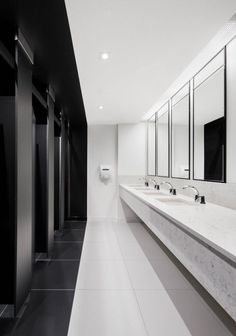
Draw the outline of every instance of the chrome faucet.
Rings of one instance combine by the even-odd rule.
[[[170,182],[164,181],[160,183],[162,184],[160,185],[164,185],[165,184],[169,186],[169,188],[170,194],[175,195],[176,195],[176,190]]]
[[[205,204],[206,203],[205,200],[205,196],[200,196],[199,192],[197,188],[191,185],[187,185],[181,188],[184,189],[192,189],[195,193],[195,197],[194,199],[197,203],[198,201],[202,204]]]
[[[157,181],[154,179],[154,178],[150,180],[153,182],[154,186],[155,189],[160,190],[160,186]]]
[[[146,188],[147,187],[149,186],[149,180],[147,176],[146,176],[144,177],[143,177]]]

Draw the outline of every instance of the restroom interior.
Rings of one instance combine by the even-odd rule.
[[[0,5],[0,169],[1,183],[0,202],[2,230],[0,237],[0,250],[3,256],[0,283],[0,335],[24,335],[145,336],[159,335],[198,336],[228,336],[236,334],[236,252],[235,248],[236,198],[235,114],[236,98],[236,5],[231,0],[226,4],[216,0],[214,16],[209,4],[184,1],[180,6],[176,1],[129,2],[117,1],[97,3],[71,0],[49,1],[43,7],[39,0],[11,1]]]

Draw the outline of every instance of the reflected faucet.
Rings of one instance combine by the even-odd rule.
[[[157,181],[154,179],[154,178],[150,180],[153,182],[154,186],[155,189],[160,190],[160,186]]]
[[[149,180],[147,176],[146,176],[144,177],[143,177],[146,188],[147,187],[149,186]]]
[[[164,181],[160,183],[162,184],[160,185],[164,185],[165,184],[169,186],[169,188],[170,194],[175,195],[176,195],[176,190],[170,182]]]
[[[195,202],[201,201],[200,202],[200,204],[204,204],[206,203],[205,200],[205,196],[200,196],[199,192],[197,188],[191,185],[187,185],[181,188],[184,189],[192,189],[195,193],[195,199],[194,197]]]

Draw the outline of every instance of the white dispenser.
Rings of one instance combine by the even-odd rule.
[[[104,181],[106,181],[110,180],[112,171],[111,168],[111,166],[109,165],[100,165],[100,179]]]

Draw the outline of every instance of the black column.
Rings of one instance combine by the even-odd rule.
[[[49,254],[52,249],[54,238],[54,103],[52,98],[49,93],[48,96],[48,132],[47,137],[48,159],[48,168],[47,166],[48,172],[47,185],[48,191],[47,189],[48,201],[48,247],[47,249]]]
[[[16,51],[17,76],[16,89],[16,126],[15,130],[16,134],[16,205],[16,255],[15,270],[16,274],[15,279],[15,312],[16,314],[24,302],[29,292],[32,273],[32,233],[33,211],[33,161],[32,106],[32,66],[26,54],[21,47],[19,42],[17,42]]]

